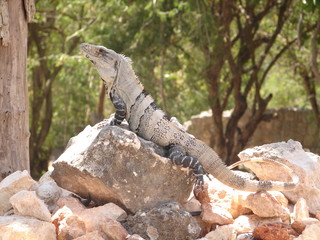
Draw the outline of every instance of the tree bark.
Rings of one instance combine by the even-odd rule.
[[[0,171],[0,181],[9,174],[17,170],[30,170],[29,161],[29,128],[28,93],[28,87],[26,73],[27,45],[27,24],[32,18],[35,10],[33,1],[11,0],[0,0],[0,92],[0,162],[1,166]]]

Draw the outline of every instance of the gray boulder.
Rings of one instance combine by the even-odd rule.
[[[124,224],[130,234],[136,233],[145,239],[150,240],[169,240],[173,239],[178,240],[191,240],[195,239],[200,236],[201,229],[197,221],[191,214],[187,212],[182,209],[181,205],[176,202],[169,202],[157,207],[152,209],[148,211],[141,211],[137,212],[134,216],[129,216],[126,223]]]
[[[126,129],[125,124],[120,127],[116,126],[110,126],[108,121],[104,121],[92,127],[88,126],[80,133],[75,137],[70,140],[66,150],[53,164],[54,168],[51,176],[57,183],[61,187],[75,193],[84,198],[89,198],[101,205],[109,202],[113,202],[128,211],[134,213],[142,209],[149,209],[160,204],[170,201],[176,201],[183,204],[189,197],[193,187],[193,180],[191,172],[172,165],[171,161],[167,158],[163,157],[165,153],[164,149],[149,141],[145,141],[134,133]]]

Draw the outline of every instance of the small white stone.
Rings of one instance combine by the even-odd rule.
[[[20,240],[24,239],[41,240],[56,240],[56,231],[55,226],[51,223],[38,220],[38,219],[20,216],[0,216],[0,240]]]
[[[20,215],[25,216],[29,216],[37,218],[41,220],[48,221],[50,221],[51,217],[51,215],[46,205],[43,201],[43,200],[39,199],[36,194],[35,191],[30,191],[22,190],[14,195],[10,198],[10,202],[12,205],[14,209],[14,213]]]
[[[268,218],[262,218],[255,215],[242,215],[235,219],[235,220],[233,224],[236,232],[239,233],[253,232],[253,231],[258,225],[266,223],[281,222],[282,222],[281,218],[280,217]]]
[[[38,186],[36,190],[36,193],[39,198],[43,200],[46,204],[51,205],[55,204],[62,194],[62,191],[57,185],[54,181],[48,181],[40,184]]]
[[[205,237],[206,239],[211,240],[232,240],[236,239],[236,235],[237,235],[234,229],[234,228],[233,224],[228,224],[230,225],[219,226],[213,231],[209,232]]]
[[[0,215],[2,215],[12,208],[12,206],[9,201],[10,197],[22,190],[29,190],[32,186],[37,184],[31,177],[28,172],[26,170],[22,171],[17,171],[8,176],[0,182]]]
[[[304,198],[300,198],[297,202],[294,207],[294,213],[293,211],[294,219],[295,220],[301,220],[309,217],[309,208],[305,199]]]

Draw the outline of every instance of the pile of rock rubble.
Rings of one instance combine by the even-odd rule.
[[[224,185],[212,177],[212,181],[206,179],[204,192],[200,192],[195,196],[192,191],[192,176],[190,172],[172,166],[169,160],[163,157],[164,150],[143,140],[124,128],[109,126],[105,124],[88,127],[68,144],[68,148],[55,163],[53,172],[48,172],[37,182],[32,179],[27,171],[17,171],[0,182],[0,235],[2,240],[28,239],[91,240],[149,239],[154,240],[179,239],[224,240],[248,239],[265,240],[316,240],[320,238],[320,157],[304,151],[298,142],[292,141],[270,144],[245,150],[239,155],[242,160],[257,157],[272,159],[286,164],[296,172],[300,179],[299,186],[292,192],[262,192],[254,193],[238,191]],[[276,166],[253,163],[249,166],[261,179],[286,181],[288,177]]]

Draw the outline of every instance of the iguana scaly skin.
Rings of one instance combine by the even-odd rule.
[[[122,120],[126,119],[129,124],[129,128],[140,136],[161,146],[169,148],[169,154],[174,163],[187,167],[192,167],[200,185],[203,183],[202,174],[209,173],[226,185],[236,189],[247,191],[254,191],[269,190],[284,191],[291,190],[296,186],[298,179],[294,178],[292,182],[264,181],[257,181],[244,178],[229,169],[222,161],[215,151],[201,141],[186,132],[176,124],[170,121],[163,111],[157,107],[152,97],[145,91],[143,86],[136,76],[132,68],[130,59],[118,54],[112,50],[104,47],[85,43],[81,45],[81,50],[89,60],[93,63],[105,85],[108,93],[116,109],[115,117],[112,121],[112,124],[117,125],[121,124]]]

